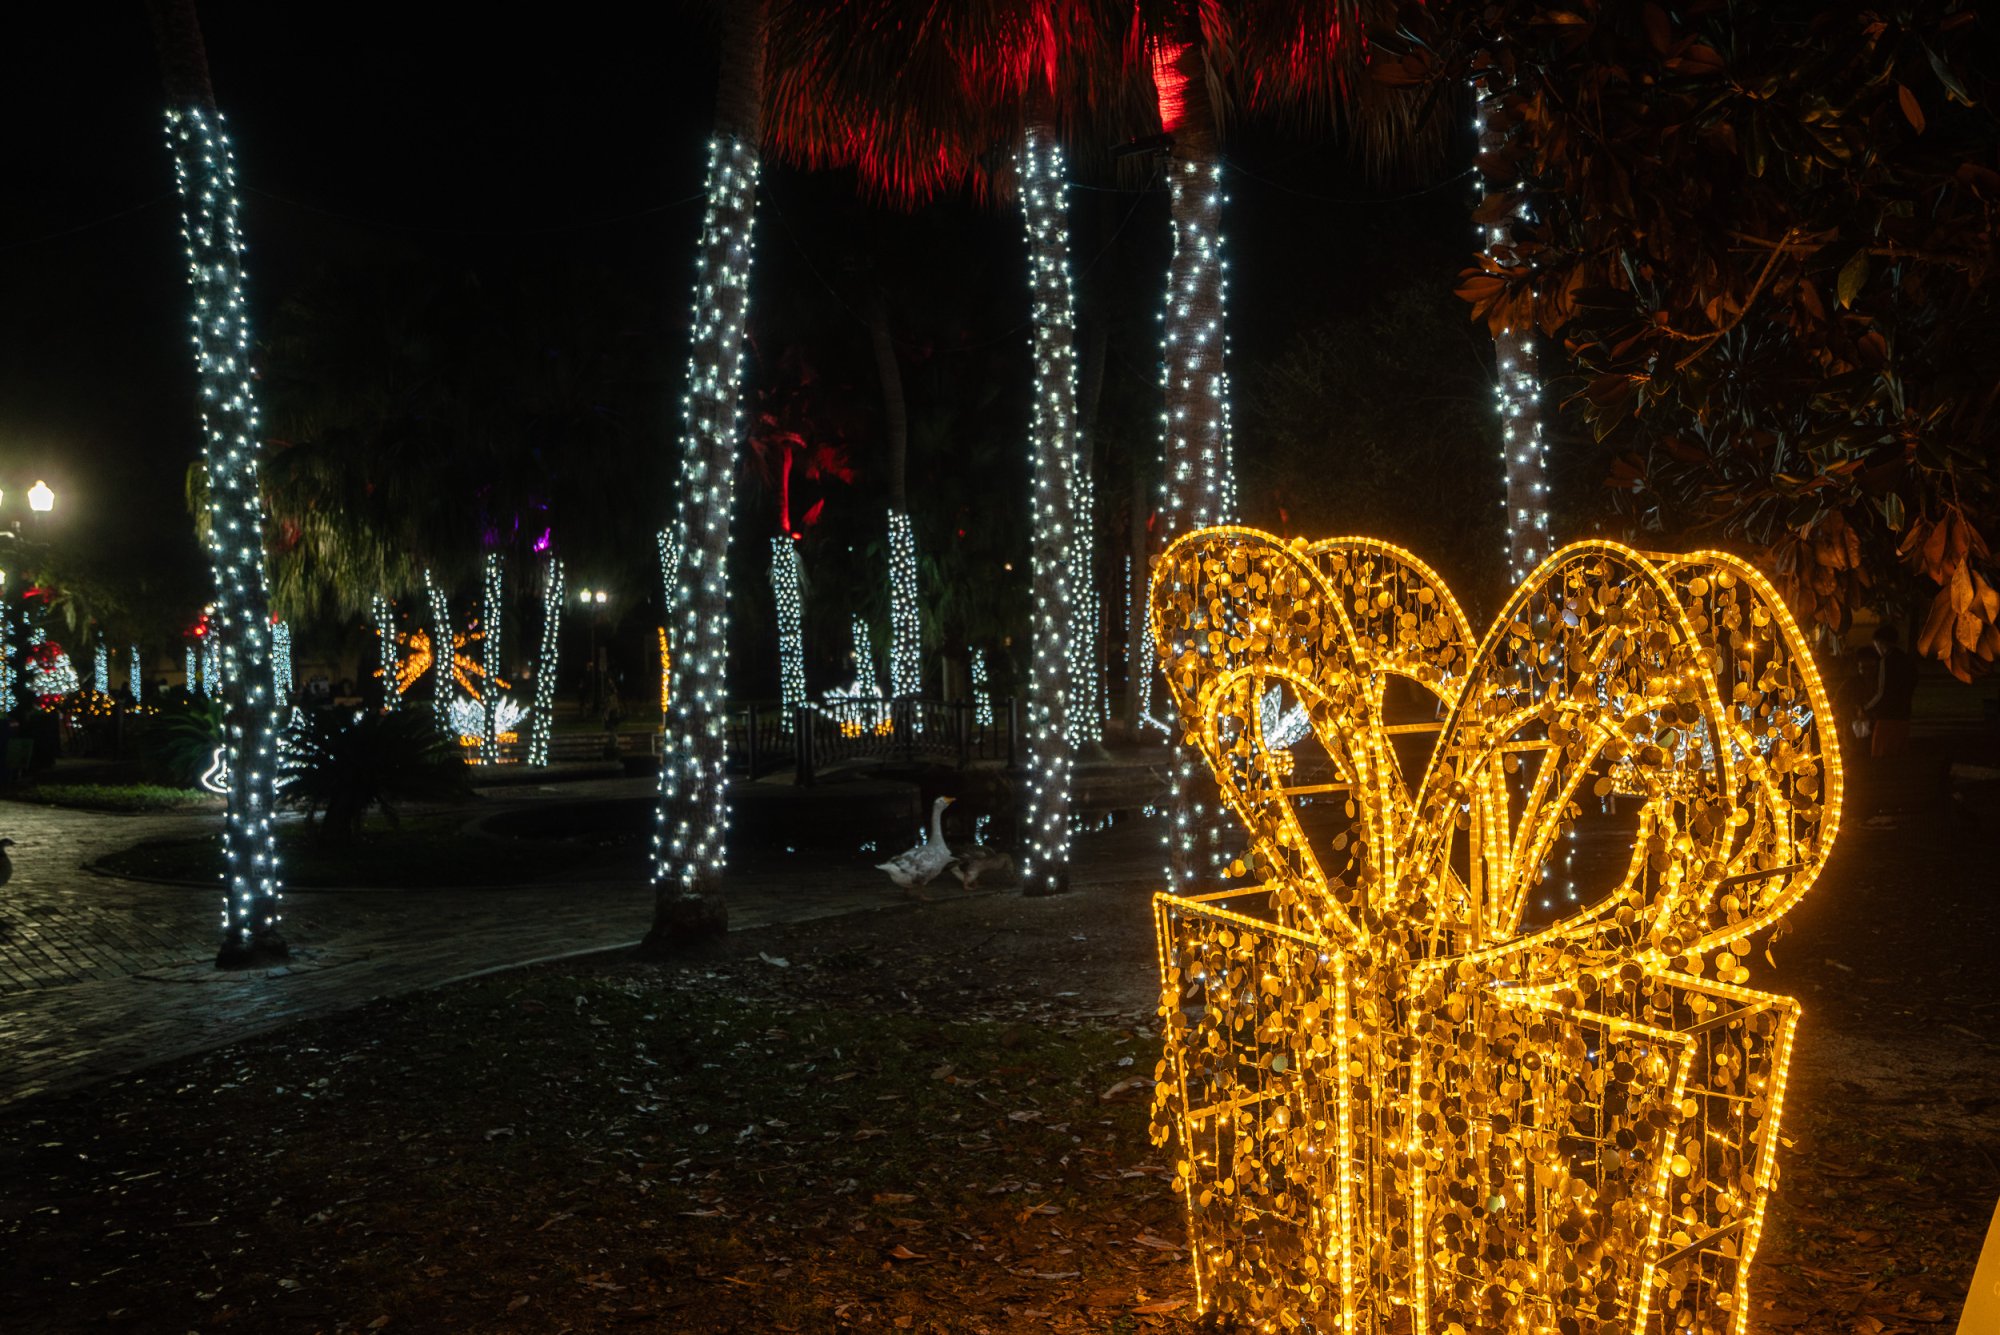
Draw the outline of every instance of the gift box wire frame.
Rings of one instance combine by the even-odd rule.
[[[1353,993],[1346,959],[1316,937],[1218,907],[1212,902],[1244,895],[1236,891],[1204,896],[1156,896],[1155,915],[1162,974],[1163,1059],[1154,1105],[1154,1140],[1179,1151],[1176,1187],[1185,1197],[1198,1308],[1231,1316],[1259,1330],[1388,1332],[1372,1320],[1367,1256],[1345,1242],[1367,1228],[1366,1200],[1351,1185],[1366,1180],[1370,1081],[1354,1078],[1350,1066],[1367,1057],[1350,1039]]]
[[[1790,999],[1625,964],[1558,985],[1515,986],[1453,960],[1419,966],[1405,998],[1382,998],[1357,985],[1343,952],[1316,937],[1216,906],[1241,892],[1156,899],[1166,1053],[1156,1094],[1155,1137],[1178,1148],[1199,1306],[1268,1330],[1319,1330],[1372,1335],[1512,1328],[1576,1335],[1739,1335],[1746,1329],[1748,1272],[1773,1176],[1775,1138],[1798,1007]]]
[[[1424,965],[1412,990],[1409,1022],[1418,1039],[1411,1061],[1415,1210],[1427,1242],[1415,1255],[1416,1331],[1499,1329],[1551,1330],[1566,1335],[1739,1335],[1747,1329],[1749,1269],[1775,1173],[1775,1144],[1798,1007],[1791,999],[1625,963],[1558,984],[1507,986],[1455,961]],[[1451,1015],[1435,1013],[1454,996],[1461,1004]]]

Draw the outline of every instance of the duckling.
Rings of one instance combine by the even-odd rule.
[[[885,871],[893,882],[917,898],[927,898],[918,892],[931,881],[951,862],[953,856],[942,831],[943,810],[956,799],[941,795],[933,804],[931,828],[927,839],[889,861],[876,866]]]

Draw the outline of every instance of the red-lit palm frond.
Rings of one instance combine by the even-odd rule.
[[[1309,128],[1336,130],[1358,160],[1373,168],[1422,166],[1436,162],[1447,145],[1449,110],[1407,88],[1391,87],[1370,77],[1371,31],[1382,31],[1396,23],[1396,5],[1389,0],[1235,0],[1240,20],[1235,40],[1244,109],[1256,114],[1273,114]]]
[[[965,186],[980,194],[990,190],[1032,100],[1049,108],[1061,129],[1075,137],[1113,113],[1128,114],[1135,84],[1133,60],[1141,53],[1130,5],[1109,0],[776,0],[767,81],[766,140],[780,156],[810,168],[853,168],[864,194],[906,208]]]
[[[1434,159],[1443,149],[1448,117],[1409,90],[1388,87],[1369,77],[1370,29],[1395,22],[1394,0],[1134,0],[1143,26],[1147,60],[1163,125],[1167,130],[1190,98],[1205,97],[1216,129],[1224,129],[1239,114],[1271,116],[1311,130],[1334,130],[1358,159],[1376,169],[1420,165]]]

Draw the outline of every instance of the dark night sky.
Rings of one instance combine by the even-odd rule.
[[[392,244],[449,263],[469,257],[489,266],[578,254],[619,271],[682,319],[713,88],[711,45],[677,10],[579,3],[535,9],[533,23],[498,23],[505,8],[366,3],[306,7],[213,1],[200,5],[218,101],[233,123],[247,196],[254,329],[267,330],[274,305],[329,262]],[[62,529],[200,575],[181,488],[196,443],[181,322],[185,299],[155,57],[142,4],[28,6],[15,15],[0,80],[13,137],[0,220],[0,479],[10,509],[27,483],[43,475],[59,490]],[[1231,319],[1239,373],[1303,326],[1419,273],[1448,284],[1465,251],[1467,189],[1453,183],[1400,203],[1372,202],[1406,187],[1364,182],[1336,167],[1326,147],[1264,132],[1232,144]],[[768,197],[785,215],[760,222],[759,314],[783,297],[826,306],[834,300],[811,251],[813,224],[842,197],[840,181],[804,181],[780,169],[768,175]],[[1164,202],[1158,193],[1094,195],[1111,225],[1078,224],[1078,253],[1118,224],[1129,298],[1122,329],[1149,330],[1165,254]],[[971,251],[1018,232],[945,209],[934,225],[963,232]],[[1111,364],[1136,378],[1152,375],[1152,342],[1122,335]],[[983,326],[1007,330],[1024,314],[1024,310],[979,313]],[[1018,258],[1005,252],[966,256],[987,269]]]

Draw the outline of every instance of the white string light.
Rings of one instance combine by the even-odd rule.
[[[772,564],[771,575],[777,616],[782,718],[782,726],[789,729],[807,700],[802,632],[801,563],[797,542],[788,536],[780,535],[772,538]]]
[[[909,514],[892,510],[888,517],[888,535],[890,639],[889,660],[890,694],[897,698],[922,694],[922,631],[918,597],[918,565],[916,544]]]
[[[991,727],[994,722],[994,713],[988,678],[985,653],[983,649],[973,648],[969,651],[970,671],[976,722],[980,727]]]
[[[16,676],[13,664],[12,635],[12,618],[4,603],[0,603],[0,713],[11,712],[16,703],[14,689]]]
[[[431,572],[427,567],[422,574],[430,619],[429,638],[431,644],[432,708],[434,719],[440,732],[450,735],[452,703],[456,692],[454,640],[446,596],[434,581]]]
[[[1067,735],[1072,749],[1102,742],[1106,695],[1099,663],[1100,617],[1094,577],[1094,490],[1086,457],[1080,447],[1070,466],[1071,519],[1065,564],[1074,625],[1063,646],[1068,683]]]
[[[134,644],[129,647],[128,690],[132,703],[136,705],[143,702],[144,686],[140,648]],[[6,668],[0,666],[0,701],[11,702],[7,688],[11,685]],[[0,662],[4,662],[6,651],[4,612],[0,612]]]
[[[527,763],[536,766],[548,765],[558,674],[560,615],[563,604],[565,575],[563,562],[551,551],[546,562],[543,594],[540,651],[536,666],[534,699],[531,713]]]
[[[272,823],[280,721],[274,696],[259,471],[261,423],[257,406],[248,322],[238,188],[233,151],[220,114],[197,104],[168,109],[165,123],[182,209],[182,231],[193,303],[189,326],[199,388],[208,501],[208,541],[216,588],[217,621],[207,638],[221,642],[217,689],[226,693],[225,737],[229,770],[242,780],[231,785],[224,828],[226,892],[222,917],[225,958],[247,954],[260,944],[281,952],[279,871]]]
[[[294,669],[292,636],[288,622],[280,620],[272,624],[272,652],[275,696],[280,703],[289,702],[294,688]]]
[[[378,592],[372,598],[371,613],[377,639],[378,659],[377,673],[383,684],[383,707],[386,712],[399,709],[401,695],[399,684],[400,666],[397,649],[393,606],[387,598]]]
[[[110,687],[109,649],[101,640],[95,647],[93,655],[93,676],[92,689],[97,692],[108,694]]]
[[[202,670],[202,688],[205,695],[212,699],[221,699],[224,695],[226,684],[224,672],[224,655],[219,636],[219,627],[212,625],[209,632],[201,641]]]
[[[1069,736],[1072,677],[1065,644],[1075,633],[1068,564],[1074,549],[1070,533],[1077,461],[1073,294],[1068,258],[1066,182],[1062,152],[1047,125],[1029,125],[1017,164],[1030,265],[1035,390],[1030,427],[1032,595],[1031,667],[1027,687],[1028,774],[1023,887],[1029,893],[1055,893],[1067,889],[1071,840],[1072,749]]]
[[[1506,489],[1503,498],[1510,582],[1520,583],[1552,549],[1547,483],[1547,450],[1540,405],[1539,360],[1532,329],[1517,330],[1505,325],[1494,339],[1496,363],[1496,407],[1501,420],[1501,458]],[[1479,166],[1473,174],[1475,203],[1486,201],[1486,166],[1505,143],[1506,131],[1495,124],[1498,98],[1481,82],[1475,83],[1476,127],[1479,135]],[[1513,225],[1480,225],[1475,229],[1480,245],[1495,264],[1513,267]],[[1525,191],[1517,203],[1515,220],[1532,220]]]
[[[1162,544],[1169,544],[1183,532],[1231,521],[1236,513],[1236,497],[1228,393],[1226,322],[1227,264],[1223,257],[1221,164],[1200,157],[1170,157],[1167,166],[1173,239],[1163,326],[1163,433]],[[1220,836],[1204,805],[1192,795],[1199,771],[1192,751],[1177,743],[1169,770],[1165,875],[1169,892],[1186,892],[1203,871],[1198,854],[1204,832],[1212,858]],[[1157,649],[1147,636],[1140,717],[1149,719]]]
[[[482,710],[479,754],[480,764],[495,765],[500,763],[500,733],[514,729],[502,727],[500,722],[501,684],[503,671],[502,634],[504,571],[499,552],[487,552],[485,559],[480,619],[482,634],[482,677],[480,695]]]
[[[192,697],[201,691],[201,685],[197,649],[192,645],[185,647],[185,680],[187,693]]]
[[[652,879],[656,886],[675,885],[683,897],[698,897],[718,879],[726,863],[727,797],[727,554],[740,426],[739,392],[742,378],[755,194],[759,163],[754,137],[728,135],[712,140],[694,295],[682,466],[672,544],[678,555],[669,612],[670,710],[664,725]]]

